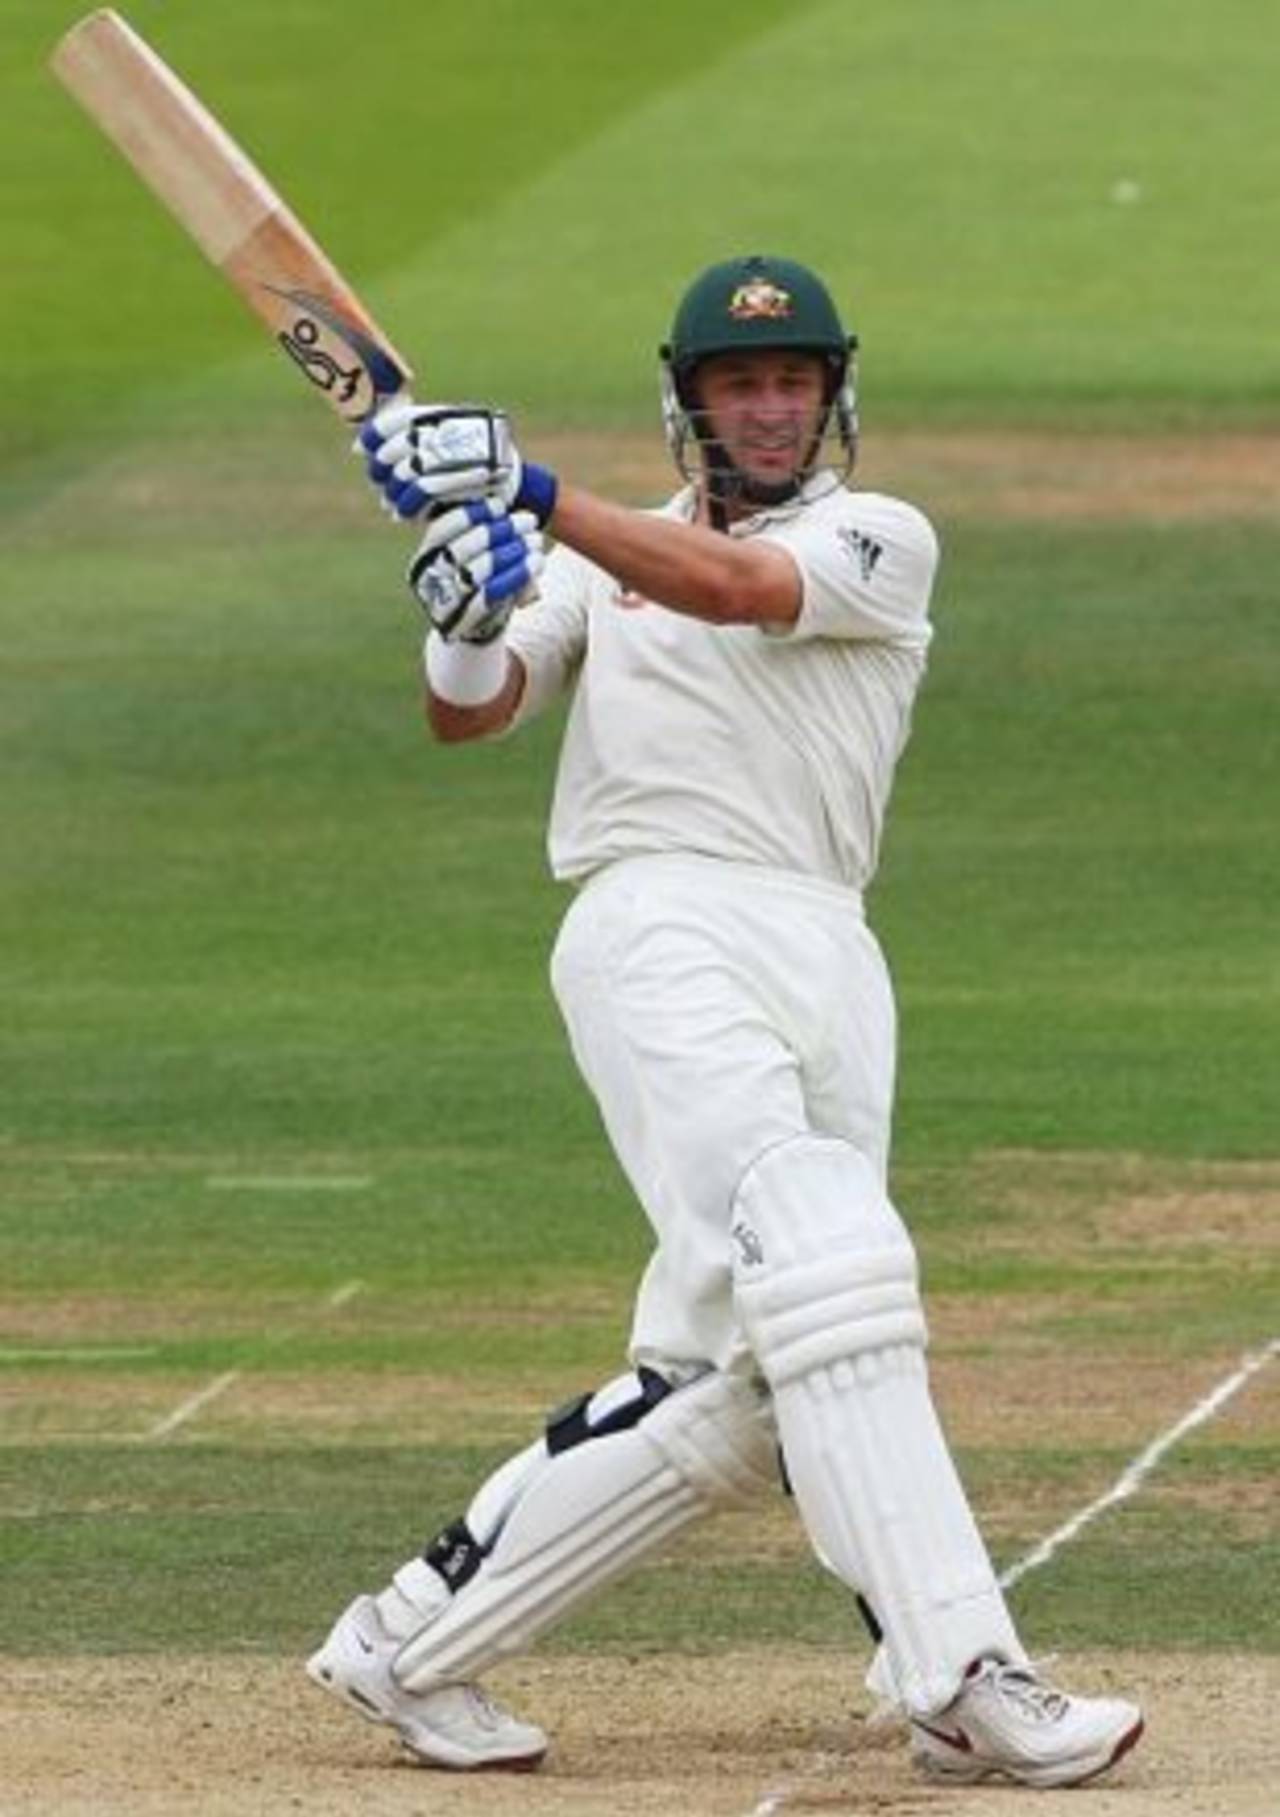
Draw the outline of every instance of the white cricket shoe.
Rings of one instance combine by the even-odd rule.
[[[370,1720],[395,1728],[408,1751],[425,1764],[459,1771],[483,1769],[531,1770],[539,1764],[548,1749],[548,1738],[540,1728],[520,1721],[471,1683],[450,1684],[425,1693],[413,1693],[398,1685],[390,1668],[402,1645],[383,1628],[373,1597],[361,1595],[340,1616],[324,1644],[307,1661],[306,1670],[312,1680]]]
[[[1105,1772],[1136,1744],[1144,1728],[1142,1713],[1133,1703],[1117,1699],[1073,1697],[1045,1683],[1031,1669],[985,1658],[971,1666],[959,1696],[937,1717],[911,1719],[913,1761],[928,1775],[947,1782],[972,1782],[996,1777],[1039,1788],[1080,1784]]]

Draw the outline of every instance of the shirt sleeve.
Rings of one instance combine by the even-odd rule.
[[[802,573],[802,603],[797,621],[780,635],[789,640],[832,638],[889,641],[916,647],[927,645],[930,637],[929,604],[939,556],[937,536],[927,518],[912,505],[882,495],[846,493],[837,508],[806,513],[795,522],[765,532],[788,550]]]
[[[519,658],[527,677],[513,726],[537,715],[573,682],[585,653],[593,571],[591,565],[562,544],[552,551],[538,580],[538,598],[512,615],[507,636],[508,648]]]

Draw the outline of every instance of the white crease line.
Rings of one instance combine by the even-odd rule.
[[[0,1363],[22,1363],[28,1361],[73,1361],[134,1360],[152,1357],[158,1354],[158,1347],[91,1346],[56,1348],[35,1348],[7,1347],[0,1350]]]
[[[373,1175],[210,1175],[205,1178],[205,1189],[233,1191],[293,1191],[314,1192],[318,1191],[351,1192],[367,1190],[375,1183]]]
[[[185,1400],[176,1408],[141,1435],[141,1442],[153,1442],[169,1435],[191,1419],[215,1399],[222,1395],[240,1379],[241,1370],[232,1370],[221,1375]]]
[[[150,1443],[167,1437],[191,1420],[241,1379],[243,1370],[237,1369],[223,1373],[197,1391],[139,1436],[137,1442]],[[356,1278],[343,1284],[328,1295],[323,1303],[326,1309],[339,1308],[364,1290],[365,1284]],[[265,1340],[258,1353],[261,1356],[294,1336],[294,1329],[290,1327],[275,1333]]]
[[[365,1285],[362,1280],[354,1279],[341,1286],[332,1293],[326,1302],[327,1308],[336,1309],[347,1304],[364,1290]]]
[[[1046,1563],[1100,1514],[1132,1496],[1173,1446],[1194,1429],[1214,1416],[1248,1381],[1280,1353],[1280,1338],[1273,1339],[1260,1351],[1246,1355],[1238,1368],[1214,1387],[1202,1400],[1133,1459],[1108,1491],[1073,1516],[1000,1576],[1001,1587],[1008,1589],[1031,1571]]]

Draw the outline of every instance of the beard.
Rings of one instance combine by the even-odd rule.
[[[747,502],[765,507],[780,505],[787,502],[799,492],[807,476],[807,470],[797,469],[788,479],[774,481],[766,481],[747,474],[740,474],[738,496]]]
[[[709,497],[725,505],[741,503],[767,508],[786,504],[799,493],[811,471],[811,465],[798,454],[795,466],[790,474],[776,480],[769,480],[751,474],[736,463],[721,444],[708,439],[702,442],[704,482]]]

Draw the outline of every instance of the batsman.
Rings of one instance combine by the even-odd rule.
[[[574,889],[551,959],[552,980],[577,1063],[652,1232],[653,1252],[638,1288],[625,1373],[561,1409],[379,1593],[354,1599],[308,1664],[310,1676],[367,1718],[390,1725],[421,1762],[453,1769],[536,1766],[548,1738],[483,1693],[481,1675],[706,1514],[787,1489],[818,1558],[860,1601],[924,1772],[947,1782],[999,1777],[1037,1788],[1080,1783],[1105,1771],[1139,1739],[1143,1718],[1130,1701],[1068,1695],[1038,1674],[1018,1637],[931,1400],[916,1249],[887,1187],[895,1060],[895,1005],[885,962],[864,913],[894,774],[926,664],[938,541],[913,505],[850,485],[858,446],[855,347],[822,280],[791,259],[750,255],[712,265],[685,292],[661,356],[662,418],[682,487],[652,513],[610,503],[523,456],[501,411],[393,401],[362,432],[369,477],[391,510],[426,526],[409,581],[427,616],[425,709],[445,743],[505,734],[570,694],[549,825],[550,867]]]

